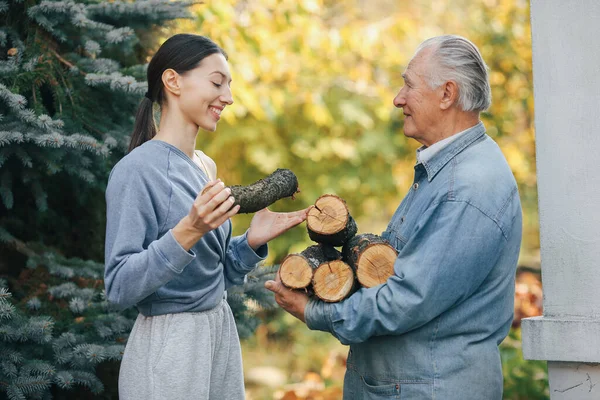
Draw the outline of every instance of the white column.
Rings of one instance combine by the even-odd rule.
[[[523,355],[525,359],[548,360],[551,400],[600,400],[600,356],[600,0],[531,0],[534,93],[542,274],[544,297],[544,316],[522,320]]]

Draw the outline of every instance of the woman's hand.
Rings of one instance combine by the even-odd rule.
[[[280,213],[272,212],[266,208],[255,213],[250,225],[247,235],[248,244],[255,250],[264,244],[302,222],[306,219],[309,208],[294,212],[284,213]]]
[[[202,193],[198,195],[193,204],[188,215],[181,220],[173,229],[173,234],[175,238],[185,250],[189,250],[198,240],[208,232],[218,227],[238,212],[240,206],[238,205],[232,208],[235,200],[231,195],[231,190],[225,187],[224,183],[219,179],[210,182],[206,185]]]

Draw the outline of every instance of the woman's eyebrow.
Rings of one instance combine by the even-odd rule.
[[[228,78],[228,76],[222,72],[217,70],[209,74],[210,75],[217,73],[221,75],[226,79]],[[229,83],[233,82],[232,81],[232,79],[229,79]]]

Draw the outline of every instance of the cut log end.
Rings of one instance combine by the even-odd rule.
[[[342,300],[348,296],[353,290],[355,278],[354,273],[350,266],[341,260],[337,260],[321,264],[314,272],[312,281],[312,285],[315,295],[322,300],[326,302],[337,302]]]
[[[333,195],[323,195],[315,202],[315,206],[310,209],[308,214],[307,221],[309,229],[316,233],[324,235],[331,235],[341,231],[345,228],[348,222],[349,214],[346,204],[341,198]]]
[[[281,264],[279,273],[282,284],[288,288],[297,289],[305,288],[310,285],[313,277],[313,269],[304,256],[293,254],[285,258]]]
[[[365,249],[359,257],[357,262],[356,271],[357,278],[359,282],[363,287],[368,288],[373,287],[386,282],[388,278],[394,274],[394,266],[397,255],[396,250],[391,245],[381,243],[372,244]]]
[[[314,242],[336,246],[342,246],[357,233],[357,228],[356,223],[350,214],[344,200],[334,195],[328,194],[322,196],[317,199],[314,206],[309,211],[307,218],[307,227],[309,236]]]

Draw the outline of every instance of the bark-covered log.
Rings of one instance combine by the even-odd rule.
[[[349,296],[355,290],[355,276],[351,267],[341,260],[334,260],[334,261],[323,263],[314,271],[312,282],[312,287],[315,295],[322,300],[326,302],[337,302],[342,300]]]
[[[389,277],[393,275],[395,261],[397,257],[397,251],[386,240],[379,236],[367,233],[355,236],[344,245],[342,252],[344,261],[350,265],[356,273],[357,279],[362,286],[367,288],[375,286],[386,282]]]
[[[340,260],[342,256],[340,252],[331,246],[319,244],[311,246],[300,253],[296,254],[290,254],[282,261],[279,272],[281,281],[286,287],[296,289],[306,288],[312,281],[314,270],[327,261]]]
[[[337,196],[328,194],[322,196],[317,199],[314,206],[309,210],[307,220],[307,227],[309,236],[313,241],[334,246],[342,246],[357,233],[357,228],[356,223],[350,214],[344,200]]]
[[[298,192],[298,180],[295,174],[289,169],[278,169],[265,178],[246,186],[238,185],[230,186],[231,194],[235,200],[233,207],[239,204],[240,206],[239,214],[249,213],[253,213],[265,208],[282,198],[291,197]]]

